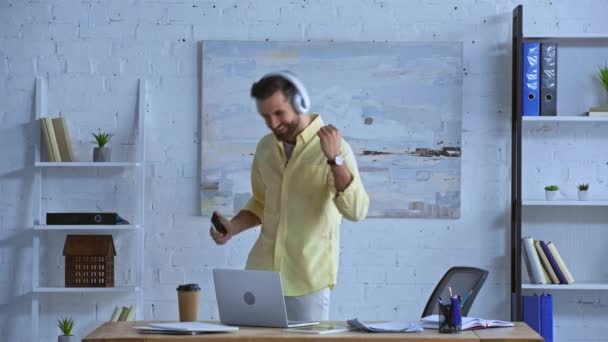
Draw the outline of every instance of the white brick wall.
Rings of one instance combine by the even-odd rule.
[[[111,146],[120,151],[129,149],[138,77],[148,78],[152,112],[148,125],[147,165],[145,308],[141,308],[146,319],[177,319],[175,284],[194,280],[203,286],[202,318],[217,319],[210,269],[220,266],[242,267],[258,231],[253,229],[220,248],[207,239],[208,218],[198,217],[199,86],[198,41],[209,39],[251,40],[462,41],[464,45],[463,159],[462,172],[462,218],[456,221],[370,219],[357,224],[344,222],[342,238],[342,262],[337,289],[333,292],[331,319],[353,318],[414,320],[418,317],[434,284],[449,266],[465,263],[490,269],[490,276],[470,314],[509,319],[509,250],[511,13],[516,1],[373,1],[369,0],[225,1],[83,1],[79,2],[7,0],[0,2],[0,336],[6,341],[29,341],[29,292],[31,288],[31,256],[29,228],[33,220],[31,191],[34,137],[32,131],[34,76],[41,75],[49,79],[48,115],[67,115],[80,158],[90,158],[89,132],[101,127],[117,132]],[[588,178],[599,195],[607,194],[605,148],[592,151],[599,144],[605,147],[605,127],[587,130],[580,126],[555,146],[554,152],[545,152],[558,129],[550,126],[532,150],[540,155],[530,166],[533,177],[525,183],[534,195],[543,196],[537,188],[551,176],[566,187]],[[608,33],[608,5],[604,0],[556,1],[524,1],[526,35]],[[557,238],[578,263],[596,259],[607,236],[602,227],[608,216],[600,210],[578,212],[585,226],[556,211],[542,212],[528,233],[552,240],[556,230],[564,232]],[[88,172],[75,172],[73,179],[62,176],[73,171],[50,172],[47,206],[110,209],[126,192],[116,192],[132,181],[132,173],[115,174],[92,185]],[[605,294],[592,292],[556,293],[556,341],[599,340],[604,336],[601,327],[608,313]],[[109,317],[114,305],[124,305],[129,297],[43,296],[40,323],[42,341],[55,341],[54,321],[63,314],[77,317],[76,334],[83,336]],[[600,262],[578,272],[583,278],[608,279]],[[582,229],[593,226],[577,244],[565,244],[572,230]],[[582,140],[591,145],[588,153],[579,154],[571,145]],[[588,244],[596,248],[589,253],[579,253]],[[78,190],[67,194],[64,183]]]

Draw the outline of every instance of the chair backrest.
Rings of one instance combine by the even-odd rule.
[[[434,314],[438,314],[438,296],[444,299],[449,298],[449,288],[450,286],[454,294],[460,295],[463,301],[467,293],[472,290],[472,293],[466,301],[461,311],[461,316],[467,316],[470,309],[475,299],[487,277],[488,271],[483,269],[472,267],[465,267],[457,266],[449,269],[441,279],[435,288],[428,301],[421,317],[425,317]]]

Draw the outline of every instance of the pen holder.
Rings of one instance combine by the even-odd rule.
[[[460,310],[460,301],[458,297],[452,297],[449,304],[442,303],[438,303],[439,307],[439,333],[457,333],[461,332],[462,322]]]

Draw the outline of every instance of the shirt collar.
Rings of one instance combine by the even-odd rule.
[[[319,114],[311,114],[310,116],[312,119],[311,123],[298,135],[297,139],[302,141],[305,145],[306,144],[315,137],[320,129],[324,126],[324,122]]]
[[[318,114],[309,114],[312,120],[310,124],[297,136],[296,141],[304,144],[305,145],[315,137],[320,129],[325,125],[320,115]],[[277,144],[283,146],[283,143],[275,137]]]

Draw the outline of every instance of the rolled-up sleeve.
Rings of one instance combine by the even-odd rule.
[[[243,209],[252,213],[257,216],[261,223],[263,220],[264,215],[265,193],[265,186],[262,179],[258,161],[257,152],[254,158],[251,171],[251,175],[252,195]]]
[[[343,139],[342,144],[342,151],[345,161],[345,167],[347,167],[353,178],[347,187],[342,192],[337,192],[335,188],[333,174],[331,171],[329,174],[329,181],[331,189],[335,196],[334,195],[333,201],[340,213],[349,220],[354,221],[358,221],[363,219],[366,217],[369,207],[369,197],[361,180],[356,160],[353,152],[350,146]]]

